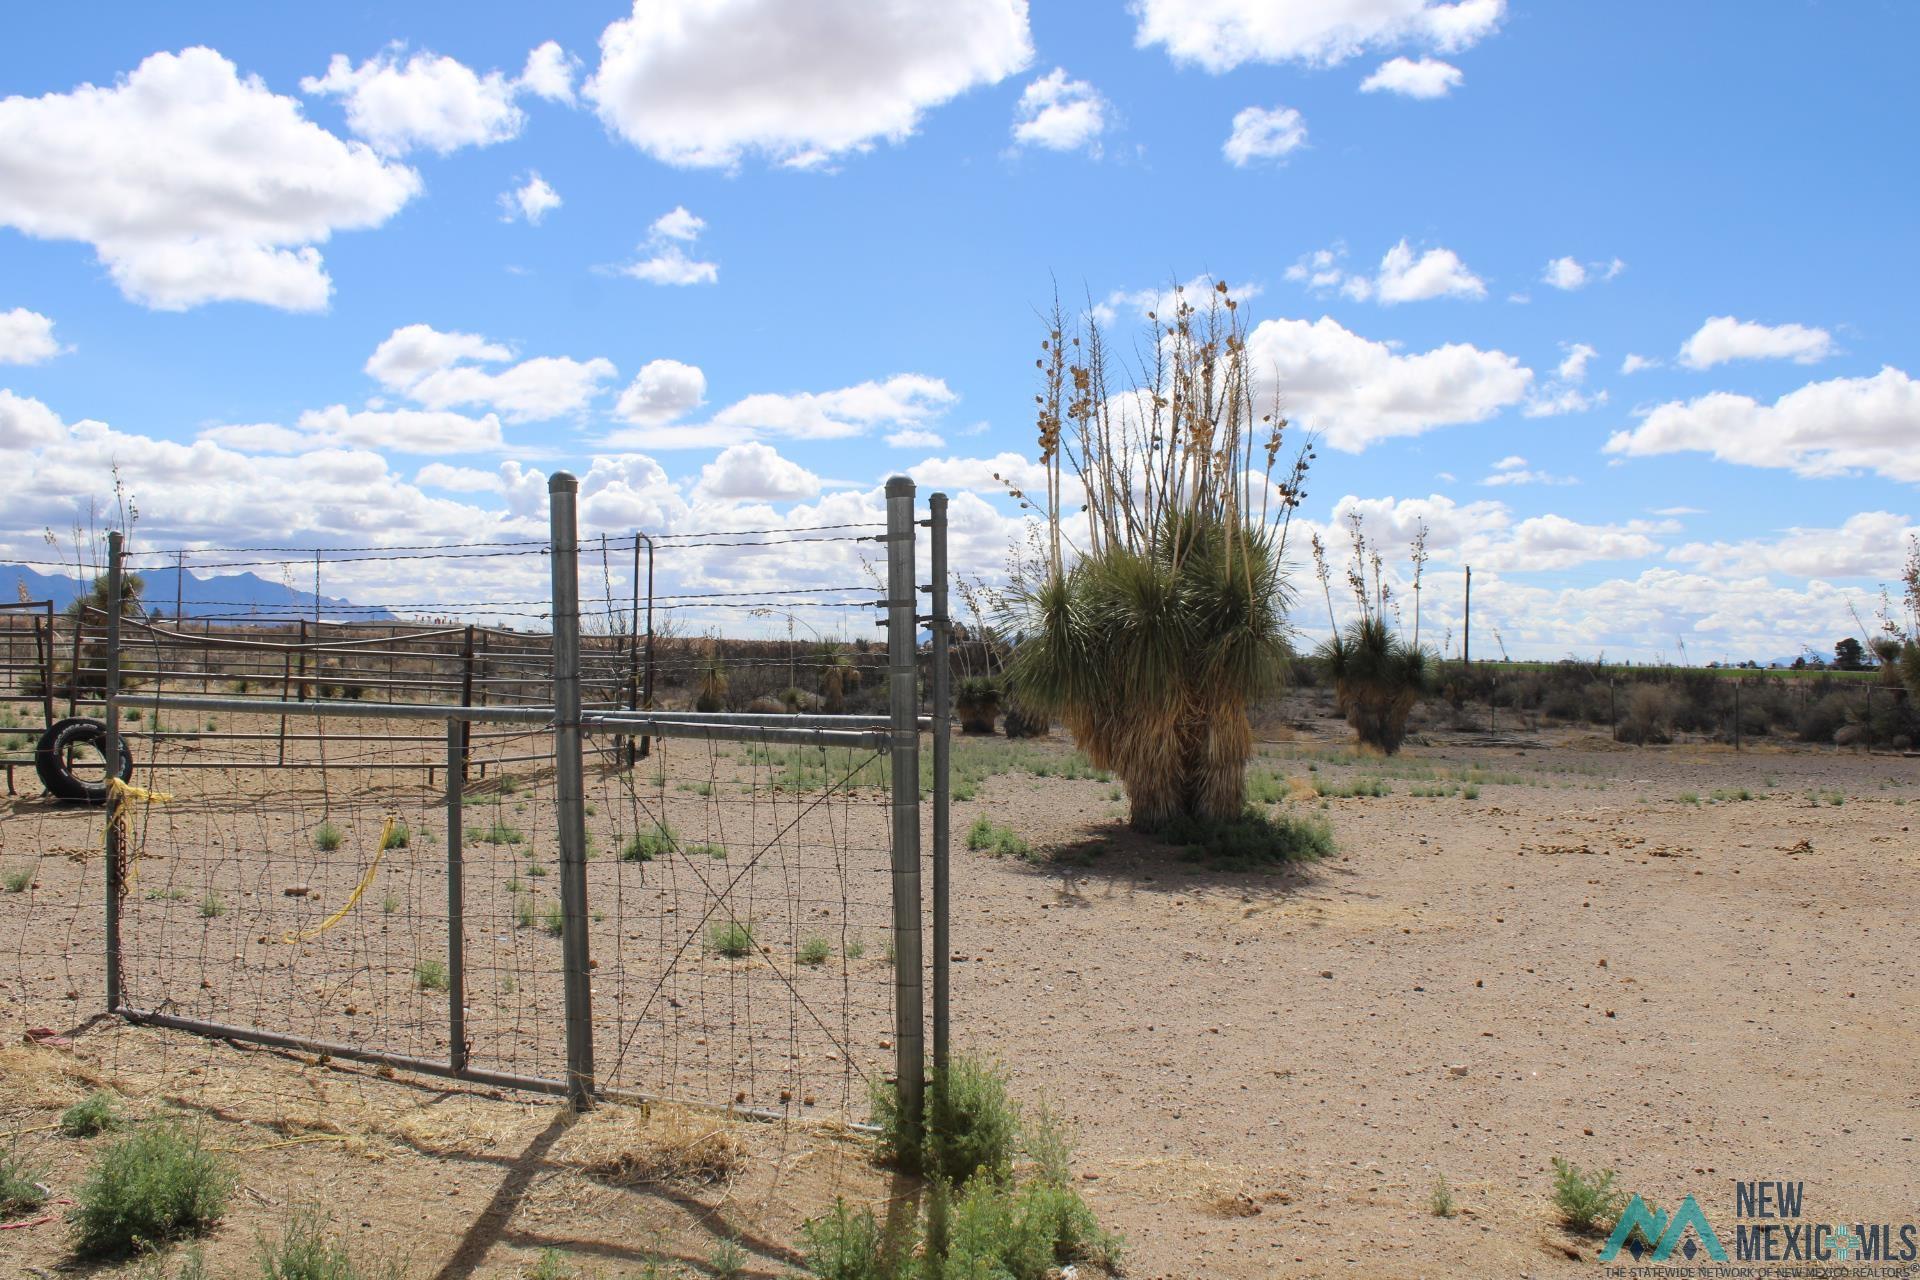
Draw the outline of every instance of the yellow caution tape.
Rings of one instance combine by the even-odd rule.
[[[289,945],[313,940],[335,926],[350,912],[370,886],[386,852],[396,821],[396,816],[389,814],[384,822],[375,857],[345,903],[336,911],[312,928],[302,931],[291,931],[284,935],[283,942]]]
[[[103,847],[109,847],[113,831],[117,828],[122,838],[122,849],[126,856],[126,879],[123,891],[131,890],[134,884],[138,854],[127,850],[128,814],[127,801],[135,801],[148,804],[173,802],[173,793],[154,791],[127,783],[117,777],[108,777],[109,818],[103,833]]]

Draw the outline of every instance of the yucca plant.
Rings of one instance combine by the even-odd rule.
[[[1383,573],[1383,556],[1366,538],[1361,517],[1353,512],[1347,517],[1353,556],[1346,576],[1355,596],[1358,614],[1343,627],[1334,621],[1325,546],[1316,534],[1312,544],[1316,574],[1326,594],[1329,618],[1335,633],[1317,649],[1316,658],[1335,690],[1337,707],[1362,743],[1390,755],[1397,752],[1405,737],[1407,721],[1414,707],[1434,682],[1437,660],[1415,640],[1406,639],[1389,622],[1389,610],[1396,612],[1392,590]],[[1414,586],[1416,597],[1425,560],[1426,526],[1421,524],[1413,542]]]
[[[1043,516],[1040,544],[1015,566],[1004,632],[1021,636],[1006,675],[1028,712],[1061,720],[1093,764],[1120,776],[1136,829],[1157,830],[1182,817],[1231,822],[1245,809],[1244,766],[1253,749],[1247,705],[1283,685],[1288,665],[1286,537],[1312,453],[1306,446],[1277,480],[1274,473],[1287,423],[1276,410],[1263,414],[1238,305],[1222,285],[1198,308],[1176,287],[1173,316],[1150,315],[1149,367],[1129,372],[1125,393],[1110,391],[1107,348],[1098,322],[1088,315],[1071,335],[1057,305],[1043,350],[1038,445],[1048,484],[1044,499],[1013,489],[1014,497]]]
[[[1001,690],[993,679],[983,676],[971,676],[960,681],[953,693],[953,706],[964,733],[993,735],[1000,704]]]
[[[844,712],[847,692],[859,689],[861,682],[860,672],[843,653],[828,652],[824,654],[820,672],[820,685],[823,710],[830,715]]]
[[[1317,654],[1334,686],[1338,707],[1361,742],[1389,754],[1397,752],[1404,739],[1409,715],[1430,682],[1430,655],[1391,630],[1383,618],[1369,617],[1352,620],[1344,631],[1321,645]]]

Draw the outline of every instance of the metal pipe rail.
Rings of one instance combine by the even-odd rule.
[[[548,726],[554,717],[552,707],[465,706],[438,704],[396,703],[338,700],[292,700],[140,693],[121,693],[118,698],[119,705],[170,710],[202,710],[233,714],[258,714],[276,717],[306,715],[340,718],[378,719],[386,718],[514,723]]]
[[[781,743],[829,747],[867,748],[876,751],[886,751],[892,739],[885,729],[835,729],[769,725],[666,720],[644,713],[588,713],[581,716],[581,728],[587,732],[609,732],[626,735],[643,734],[656,737],[753,743]]]

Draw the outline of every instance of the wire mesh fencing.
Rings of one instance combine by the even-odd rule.
[[[0,900],[0,945],[13,944],[16,983],[34,1017],[98,1001],[122,1019],[216,1038],[574,1097],[643,1095],[793,1117],[861,1119],[873,1084],[895,1078],[911,1108],[923,1078],[924,990],[932,963],[921,941],[926,900],[920,830],[924,803],[944,804],[944,786],[921,783],[917,630],[926,621],[944,644],[944,591],[933,616],[918,613],[912,486],[890,493],[888,523],[579,542],[569,477],[556,476],[550,541],[414,548],[146,553],[147,562],[291,573],[339,563],[432,581],[450,560],[484,557],[499,589],[408,622],[400,605],[326,603],[326,618],[258,609],[197,617],[134,598],[117,534],[101,598],[75,606],[65,634],[47,609],[17,611],[7,636],[42,696],[97,715],[105,735],[94,777],[104,805],[14,804],[0,833],[0,867],[33,849],[19,893]],[[798,543],[831,562],[810,589],[767,585]],[[103,767],[123,743],[136,763],[123,785]],[[886,573],[863,573],[864,544],[879,544]],[[879,611],[885,639],[845,636]],[[655,595],[652,569],[667,559],[672,588]]]

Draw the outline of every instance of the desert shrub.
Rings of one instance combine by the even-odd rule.
[[[1668,689],[1668,705],[1672,727],[1680,732],[1709,734],[1724,731],[1730,711],[1732,694],[1723,677],[1705,669],[1682,671]]]
[[[85,1138],[122,1127],[123,1119],[113,1094],[103,1089],[96,1091],[87,1098],[67,1108],[62,1114],[59,1121],[60,1132],[70,1137]]]
[[[994,857],[1012,856],[1024,858],[1029,857],[1032,851],[1029,843],[1010,829],[996,824],[983,816],[976,819],[969,829],[966,842],[969,850],[985,852]]]
[[[1384,618],[1374,614],[1356,620],[1321,646],[1320,658],[1334,685],[1338,708],[1361,742],[1390,754],[1397,752],[1403,740],[1409,714],[1430,683],[1431,656],[1390,629]]]
[[[677,839],[671,828],[663,823],[657,823],[647,830],[636,832],[624,841],[620,850],[620,858],[626,861],[647,862],[670,853],[677,847]]]
[[[409,847],[411,837],[408,827],[403,823],[396,822],[393,826],[386,831],[382,839],[381,850],[387,850],[405,848]]]
[[[1444,1175],[1438,1175],[1431,1189],[1428,1198],[1428,1211],[1433,1216],[1443,1218],[1452,1218],[1457,1211],[1456,1201],[1451,1188]]]
[[[715,954],[726,958],[735,959],[744,957],[752,953],[754,941],[750,927],[736,920],[714,922],[709,928],[707,940],[709,949]]]
[[[565,915],[564,906],[558,898],[552,898],[547,901],[541,915],[541,925],[545,932],[552,936],[561,936],[565,928]]]
[[[1049,732],[1050,724],[1048,717],[1023,705],[1016,698],[1007,702],[1002,718],[1002,730],[1007,738],[1016,739],[1043,737]]]
[[[396,1261],[374,1262],[356,1258],[346,1244],[328,1233],[319,1214],[311,1210],[300,1210],[293,1214],[276,1238],[260,1237],[257,1253],[262,1280],[399,1280],[405,1269]]]
[[[96,1158],[76,1194],[77,1206],[71,1213],[77,1251],[83,1254],[123,1254],[203,1232],[221,1219],[236,1179],[228,1164],[204,1149],[198,1135],[171,1121],[146,1125],[105,1148]]]
[[[803,1224],[800,1231],[807,1272],[820,1280],[909,1280],[914,1271],[909,1258],[914,1241],[889,1240],[871,1208],[851,1210],[843,1199],[837,1197],[831,1212]]]
[[[1538,705],[1543,714],[1552,718],[1565,721],[1583,720],[1588,718],[1588,705],[1584,688],[1562,683],[1555,683],[1544,691],[1539,700]]]
[[[1121,1251],[1118,1239],[1103,1231],[1089,1206],[1070,1183],[1038,1177],[1023,1184],[978,1177],[964,1186],[949,1208],[943,1255],[932,1259],[928,1270],[941,1280],[1044,1280],[1059,1273],[1059,1265],[1080,1260],[1097,1260],[1112,1266]]]
[[[1615,727],[1614,737],[1618,741],[1637,745],[1662,744],[1671,741],[1669,700],[1666,691],[1659,686],[1650,684],[1635,684],[1627,698],[1625,712]]]
[[[1020,1142],[1020,1110],[1008,1092],[1008,1077],[998,1065],[963,1055],[952,1059],[945,1070],[935,1072],[926,1095],[926,1140],[925,1165],[928,1172],[958,1186],[979,1175],[1002,1179],[1009,1173]]]
[[[1796,733],[1801,741],[1811,743],[1832,743],[1836,732],[1848,723],[1848,711],[1855,701],[1836,691],[1811,701],[1799,720]]]
[[[45,1175],[36,1167],[29,1164],[19,1151],[16,1144],[0,1152],[0,1218],[12,1218],[39,1207],[48,1199],[48,1193],[43,1184]]]
[[[448,991],[449,979],[446,963],[440,960],[429,958],[417,962],[414,971],[417,984],[422,990],[436,992]]]
[[[33,882],[34,872],[31,866],[8,867],[0,876],[0,888],[9,893],[16,894],[24,892]]]
[[[1572,1230],[1584,1233],[1595,1233],[1612,1229],[1627,1200],[1627,1194],[1615,1185],[1615,1170],[1586,1171],[1559,1157],[1553,1157],[1553,1197],[1564,1223]]]
[[[981,1179],[965,1188],[951,1206],[945,1257],[938,1260],[937,1273],[941,1280],[986,1280],[1003,1276],[1016,1280],[1042,1280],[1055,1263],[1054,1243],[1039,1215],[1024,1214],[1015,1191],[1002,1183]]]
[[[315,847],[323,852],[331,852],[339,849],[345,838],[340,829],[329,821],[323,821],[316,830],[313,837]]]
[[[831,956],[832,950],[830,942],[824,936],[812,935],[802,940],[796,952],[796,958],[799,963],[811,966],[820,966]]]

